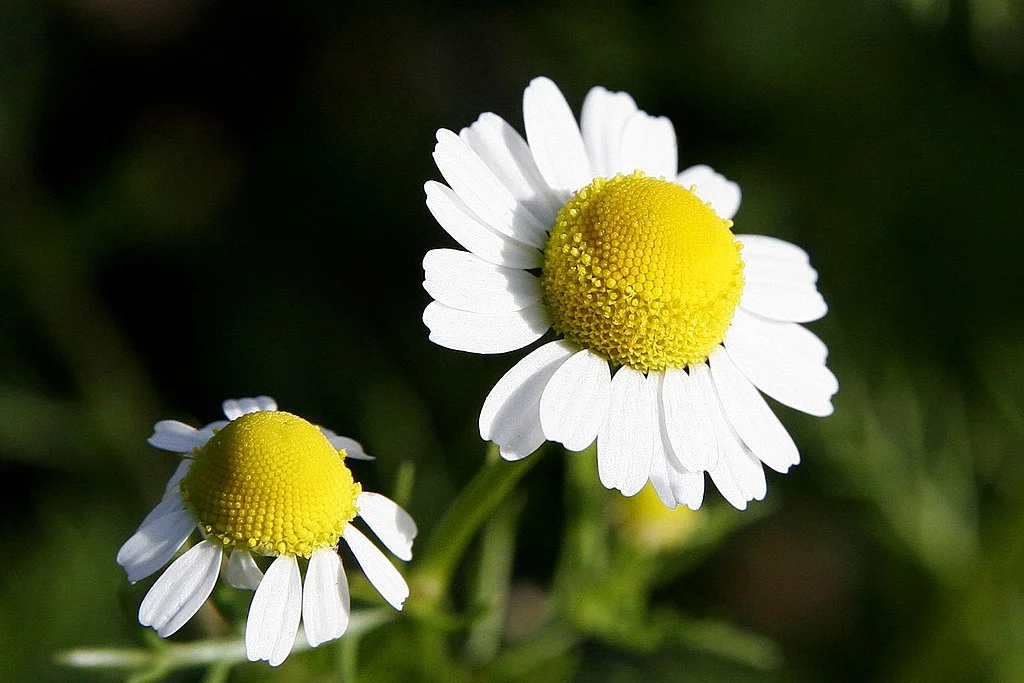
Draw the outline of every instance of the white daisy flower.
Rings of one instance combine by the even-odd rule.
[[[140,605],[139,621],[165,638],[180,629],[209,597],[223,566],[225,579],[236,588],[255,590],[245,629],[246,654],[251,661],[266,660],[274,667],[282,663],[292,649],[301,618],[310,647],[342,636],[347,627],[350,613],[349,589],[337,545],[343,537],[371,584],[398,611],[410,593],[405,580],[380,549],[350,522],[359,516],[390,552],[408,562],[417,528],[409,514],[383,495],[363,491],[345,464],[346,458],[368,459],[359,443],[278,409],[272,398],[262,397],[224,401],[225,420],[197,429],[170,419],[156,423],[150,445],[183,455],[183,460],[167,485],[163,498],[118,552],[117,559],[133,584],[165,566],[197,528],[203,539],[179,556],[156,581]],[[264,575],[253,555],[273,557]],[[300,576],[299,557],[308,559],[304,586]]]
[[[828,308],[816,288],[817,275],[803,249],[779,239],[730,232],[740,201],[740,187],[704,165],[678,171],[675,130],[669,120],[640,111],[629,95],[594,87],[585,99],[579,124],[555,83],[539,77],[526,88],[523,104],[526,140],[496,114],[486,113],[458,134],[439,129],[433,157],[447,184],[426,182],[426,205],[441,226],[468,251],[436,249],[425,255],[425,288],[433,299],[422,316],[433,341],[448,348],[479,353],[502,353],[529,346],[551,329],[558,337],[531,351],[500,379],[484,402],[479,421],[481,437],[495,442],[506,460],[525,458],[548,439],[578,452],[596,440],[600,481],[631,496],[650,481],[666,506],[701,506],[706,471],[728,501],[740,509],[767,493],[763,464],[782,473],[799,461],[798,449],[760,393],[811,415],[828,416],[838,382],[826,366],[827,346],[800,324],[821,318]]]

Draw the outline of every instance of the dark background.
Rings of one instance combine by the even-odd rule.
[[[388,491],[403,460],[417,464],[411,507],[424,536],[484,458],[475,420],[487,390],[521,354],[487,358],[449,351],[427,342],[420,261],[429,248],[454,245],[424,208],[422,183],[439,177],[430,157],[435,129],[467,126],[482,111],[495,111],[521,130],[521,90],[538,74],[554,78],[576,112],[591,85],[630,92],[642,109],[673,119],[683,167],[706,162],[741,184],[745,196],[735,230],[774,235],[800,243],[811,255],[832,312],[812,328],[826,340],[841,387],[834,417],[818,420],[779,408],[805,458],[788,476],[769,475],[769,498],[746,513],[746,524],[657,594],[657,602],[682,614],[719,618],[772,642],[781,656],[760,670],[686,646],[640,651],[588,639],[561,680],[1018,681],[1024,668],[1024,496],[1024,352],[1021,190],[1024,171],[1024,8],[1011,0],[713,2],[301,3],[235,3],[194,0],[5,1],[0,7],[0,476],[0,681],[102,679],[53,665],[54,653],[78,646],[125,646],[141,642],[134,616],[142,589],[128,588],[113,554],[157,499],[175,462],[144,444],[155,419],[212,422],[223,398],[270,393],[282,407],[361,440],[378,459],[360,472],[369,489]],[[516,580],[544,589],[558,551],[562,461],[554,452],[525,478]],[[232,681],[268,672],[249,665],[234,670]],[[709,492],[706,507],[730,516],[718,494]],[[301,657],[288,675],[305,681]],[[364,679],[375,680],[371,646]]]

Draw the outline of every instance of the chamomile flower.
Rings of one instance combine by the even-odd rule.
[[[173,634],[193,616],[209,596],[222,570],[227,581],[236,588],[255,590],[244,631],[247,658],[280,665],[292,649],[301,619],[310,647],[344,635],[350,616],[349,590],[338,546],[342,537],[371,583],[394,609],[401,610],[410,589],[389,558],[352,523],[359,516],[389,551],[408,562],[417,525],[401,507],[380,494],[363,491],[346,465],[347,458],[368,459],[359,443],[278,409],[274,400],[264,396],[223,402],[227,419],[196,429],[176,421],[158,421],[148,443],[154,447],[181,454],[184,458],[168,483],[163,498],[118,552],[117,559],[133,584],[162,568],[196,530],[203,538],[172,562],[150,589],[139,608],[139,623],[154,628],[162,638]],[[264,574],[254,556],[273,558]],[[298,557],[308,560],[303,584]]]
[[[802,248],[772,237],[731,233],[740,200],[739,187],[705,165],[678,170],[675,132],[669,120],[641,112],[629,95],[594,87],[585,98],[579,125],[558,87],[547,78],[537,78],[524,91],[525,139],[496,114],[486,113],[459,133],[439,129],[433,157],[446,183],[426,182],[426,204],[438,223],[467,250],[435,249],[425,255],[425,288],[433,299],[422,316],[433,341],[448,348],[479,353],[503,353],[531,345],[551,330],[556,338],[529,352],[500,379],[485,400],[479,420],[481,438],[495,442],[508,461],[527,457],[548,439],[578,452],[597,440],[598,475],[605,486],[633,496],[650,481],[666,506],[701,506],[706,471],[728,502],[741,509],[767,492],[763,464],[782,473],[800,460],[797,447],[761,394],[817,417],[830,414],[838,382],[826,366],[827,346],[800,324],[821,318],[828,308],[816,288],[817,274]]]

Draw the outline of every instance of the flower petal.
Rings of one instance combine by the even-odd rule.
[[[544,434],[549,440],[562,443],[568,450],[581,451],[591,444],[597,436],[610,400],[611,379],[608,361],[584,349],[577,352],[558,367],[544,389],[540,401],[540,421]]]
[[[160,637],[167,637],[179,630],[198,610],[209,596],[216,582],[222,558],[221,546],[212,541],[202,541],[178,558],[157,580],[144,598],[139,611],[139,623],[154,628]]]
[[[524,93],[523,110],[526,135],[533,157],[541,174],[559,199],[564,203],[576,191],[588,185],[593,179],[582,136],[571,109],[557,86],[548,78],[540,77],[533,80]]]
[[[558,340],[546,344],[534,350],[515,365],[496,383],[485,400],[479,417],[479,427],[481,438],[492,441],[499,445],[502,457],[508,460],[519,460],[529,455],[542,445],[545,439],[540,420],[540,403],[542,394],[551,377],[561,364],[575,352],[566,341]]]
[[[542,265],[542,255],[540,251],[523,243],[500,234],[480,221],[450,188],[435,181],[428,181],[424,186],[426,194],[426,204],[430,212],[445,231],[467,250],[490,263],[517,268],[536,268]]]
[[[730,220],[734,217],[740,205],[741,199],[741,192],[738,184],[729,180],[706,165],[698,165],[686,169],[680,173],[676,179],[676,183],[687,189],[696,186],[695,196],[708,203],[719,217]]]
[[[412,545],[417,533],[417,527],[411,516],[403,509],[390,499],[378,493],[363,491],[357,498],[358,515],[363,519],[385,546],[395,555],[404,561],[412,560]]]
[[[515,198],[521,207],[530,212],[542,226],[551,226],[562,204],[553,194],[537,168],[527,143],[512,126],[499,116],[492,113],[484,113],[470,126],[460,131],[460,135],[488,166],[494,174]]]
[[[222,405],[223,411],[226,417],[230,420],[238,419],[241,415],[264,411],[277,411],[277,404],[271,397],[265,396],[257,396],[259,397],[232,399],[225,400]]]
[[[610,178],[622,170],[622,146],[623,128],[628,117],[638,110],[632,97],[624,92],[611,92],[602,87],[594,87],[587,94],[581,111],[580,126],[585,146],[594,176]]]
[[[677,502],[695,511],[701,507],[704,494],[704,472],[688,472],[678,469],[674,463],[669,462],[669,478],[672,491]]]
[[[404,578],[381,551],[357,529],[351,524],[347,524],[343,532],[343,537],[349,546],[367,578],[385,600],[397,610],[401,610],[404,602],[409,597],[409,588]]]
[[[838,381],[823,362],[799,352],[775,337],[762,334],[757,324],[750,324],[750,319],[736,316],[726,335],[724,345],[730,357],[743,374],[761,391],[783,404],[809,414],[823,417],[832,413],[831,397],[838,391]]]
[[[744,444],[762,461],[777,472],[786,473],[790,466],[798,464],[800,460],[798,449],[792,438],[755,388],[735,365],[723,347],[718,345],[709,357],[712,379],[726,417]]]
[[[790,285],[789,284],[756,282],[745,282],[739,306],[745,310],[772,319],[802,323],[817,320],[824,316],[828,310],[827,304],[813,283]]]
[[[520,310],[541,301],[541,291],[538,278],[523,270],[494,265],[468,252],[449,249],[435,249],[428,252],[423,261],[425,276],[424,289],[438,302],[455,309],[472,312],[489,313]]]
[[[666,117],[654,117],[642,111],[637,111],[630,116],[625,123],[622,135],[622,159],[620,168],[625,174],[640,169],[646,176],[675,180],[678,168],[678,156],[676,136],[672,123]]]
[[[671,453],[680,467],[688,471],[697,472],[711,469],[717,464],[718,450],[714,434],[703,398],[695,387],[693,378],[683,370],[669,368],[662,373],[662,386],[661,397],[665,431]]]
[[[611,381],[611,401],[598,436],[598,469],[601,482],[605,487],[618,489],[626,496],[633,496],[642,489],[650,477],[655,448],[655,439],[660,439],[660,422],[657,401],[657,376],[653,374],[649,377],[624,365],[618,369]]]
[[[188,471],[192,461],[190,458],[183,458],[170,478],[165,487],[164,493],[164,497],[171,493],[180,483]]]
[[[301,580],[296,557],[283,555],[276,558],[268,569],[251,602],[245,630],[246,656],[251,661],[266,660],[272,666],[277,666],[285,660],[293,647],[300,620],[303,601]]]
[[[194,449],[204,446],[209,437],[203,434],[195,428],[175,420],[160,420],[154,426],[154,434],[147,439],[147,443],[156,448],[180,454],[190,454]]]
[[[433,301],[426,308],[423,315],[423,321],[430,330],[429,339],[439,345],[452,349],[484,354],[501,353],[521,348],[534,342],[546,332],[550,325],[547,312],[543,304],[539,303],[520,310],[495,313],[484,313],[461,311]]]
[[[224,571],[225,578],[231,586],[243,590],[256,590],[263,579],[263,573],[256,563],[250,552],[243,550],[231,550]]]
[[[511,238],[534,247],[542,248],[546,240],[546,226],[541,224],[530,212],[521,209],[517,200],[462,137],[449,130],[443,129],[437,131],[437,142],[433,154],[435,163],[450,187],[480,221],[497,232]]]
[[[180,494],[177,490],[172,490],[146,517],[135,533],[121,546],[116,557],[117,563],[125,569],[129,583],[134,583],[150,575],[169,561],[196,527],[196,522],[191,512],[186,509]]]
[[[766,235],[738,234],[734,236],[743,244],[744,259],[755,259],[761,261],[772,261],[782,263],[788,263],[792,265],[809,265],[810,260],[808,254],[800,247],[787,241]]]
[[[307,569],[302,597],[302,620],[307,641],[311,647],[316,647],[324,642],[341,637],[347,629],[350,616],[350,594],[341,559],[334,548],[320,548],[311,555]]]
[[[731,325],[739,325],[747,328],[750,334],[769,338],[781,347],[787,348],[792,352],[814,362],[824,364],[828,356],[828,348],[822,340],[804,326],[797,323],[773,320],[737,308]]]
[[[318,428],[324,435],[335,449],[346,451],[346,459],[370,461],[375,460],[375,458],[366,454],[362,445],[357,441],[348,437],[340,436],[331,430],[321,426]]]

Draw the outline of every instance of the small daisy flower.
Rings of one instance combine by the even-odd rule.
[[[772,237],[731,233],[732,220],[740,204],[740,187],[704,165],[678,170],[675,132],[669,120],[640,111],[629,95],[594,87],[584,101],[579,125],[558,87],[547,78],[537,78],[525,90],[523,107],[526,140],[496,114],[486,113],[459,133],[439,129],[433,157],[446,183],[426,182],[426,204],[437,221],[466,251],[438,248],[425,255],[425,288],[433,299],[422,316],[433,341],[448,348],[479,353],[502,353],[529,346],[552,329],[557,338],[529,352],[500,379],[485,400],[478,422],[482,438],[495,442],[508,461],[527,457],[547,439],[579,452],[596,440],[599,476],[603,485],[634,496],[649,480],[666,506],[701,506],[706,471],[726,499],[740,510],[767,493],[763,464],[781,473],[800,461],[797,447],[761,394],[817,417],[830,414],[838,382],[826,366],[827,346],[800,324],[821,318],[828,308],[816,288],[817,274],[802,248]]]
[[[342,636],[347,627],[350,613],[349,589],[337,545],[343,537],[370,582],[388,603],[400,611],[410,589],[386,555],[351,522],[359,516],[390,552],[408,562],[417,527],[408,513],[383,495],[362,491],[344,462],[348,458],[369,460],[359,443],[278,409],[273,399],[264,396],[223,402],[226,419],[197,429],[171,419],[158,422],[148,442],[156,448],[182,454],[183,459],[167,485],[163,498],[118,552],[117,559],[133,584],[165,566],[196,529],[203,538],[172,562],[154,584],[140,605],[139,621],[165,638],[180,629],[208,598],[222,570],[227,581],[236,588],[255,590],[245,629],[246,652],[250,661],[267,660],[273,667],[282,663],[292,649],[301,618],[310,647]],[[253,555],[274,558],[264,574]],[[299,557],[308,559],[304,585],[300,575]]]

